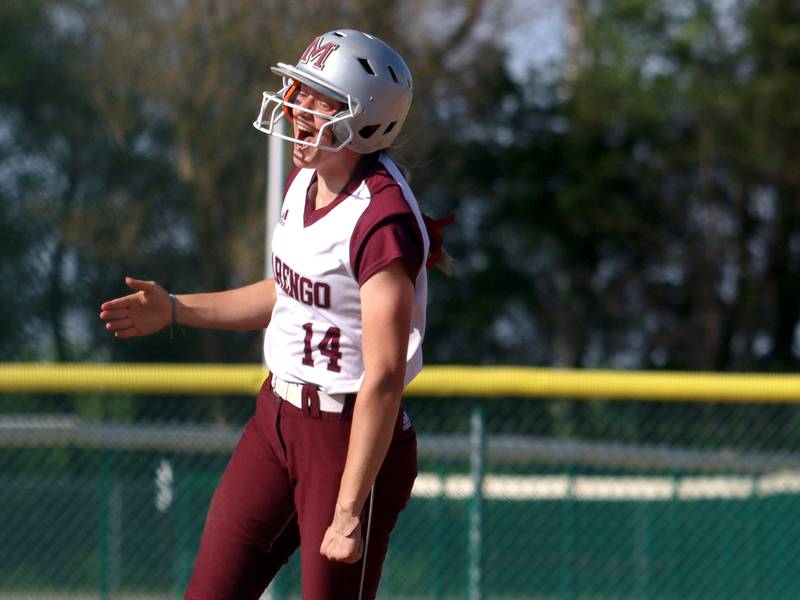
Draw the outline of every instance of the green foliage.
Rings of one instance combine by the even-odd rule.
[[[121,0],[99,3],[70,0],[61,3],[9,2],[0,13],[0,118],[7,133],[0,137],[0,187],[7,210],[0,213],[1,292],[9,299],[0,310],[0,351],[5,359],[258,361],[261,335],[194,332],[171,342],[165,334],[124,344],[109,339],[95,318],[99,302],[123,292],[123,274],[155,279],[176,292],[220,289],[250,282],[262,273],[264,140],[249,127],[262,90],[274,84],[265,65],[295,57],[312,34],[341,21],[372,30],[398,47],[414,68],[416,101],[396,156],[411,169],[413,185],[427,212],[438,216],[455,209],[458,221],[445,234],[457,268],[451,278],[432,275],[428,361],[691,369],[792,370],[799,357],[795,333],[800,315],[800,207],[798,203],[800,17],[792,2],[731,2],[724,8],[709,2],[574,2],[565,16],[568,32],[562,64],[533,70],[524,82],[510,78],[501,38],[474,36],[480,17],[499,13],[503,3],[438,4],[436,9],[456,16],[433,35],[423,16],[412,43],[401,23],[414,18],[412,8],[356,2],[334,9],[321,3],[314,18],[287,6],[259,19],[265,7],[252,0],[240,0],[214,10],[200,3],[169,2],[135,7]]]
[[[462,231],[453,236],[453,252],[462,268],[450,281],[434,283],[435,301],[448,305],[447,315],[432,313],[433,352],[444,360],[579,366],[753,370],[792,370],[797,366],[798,290],[798,186],[790,156],[797,156],[798,72],[796,58],[798,15],[790,3],[738,3],[724,11],[711,3],[629,2],[574,3],[570,17],[575,39],[561,78],[549,84],[533,75],[524,85],[493,96],[497,107],[515,107],[482,124],[489,132],[487,139],[443,140],[444,170],[437,173],[438,180],[458,183],[442,190],[447,208],[458,207]],[[510,122],[514,130],[510,144],[502,134]],[[442,332],[455,328],[456,343]]]

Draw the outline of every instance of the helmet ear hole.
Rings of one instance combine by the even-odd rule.
[[[361,128],[358,132],[362,139],[369,139],[378,129],[380,125],[369,125]]]

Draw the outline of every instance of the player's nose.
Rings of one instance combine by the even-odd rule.
[[[313,110],[316,104],[316,100],[312,94],[305,94],[297,99],[296,104],[301,107],[306,109]]]

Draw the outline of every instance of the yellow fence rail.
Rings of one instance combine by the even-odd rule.
[[[616,399],[791,403],[800,402],[800,375],[782,374],[629,371],[477,366],[427,366],[407,388],[406,395],[491,397],[497,396],[560,397]],[[92,392],[152,394],[256,394],[267,373],[260,364],[228,365],[210,364],[0,363],[0,393],[88,393]]]

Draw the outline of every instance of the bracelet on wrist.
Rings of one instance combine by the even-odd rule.
[[[169,296],[171,307],[170,336],[170,340],[174,338],[174,330],[176,326],[181,333],[185,335],[185,333],[178,323],[176,317],[176,296],[169,292]]]

